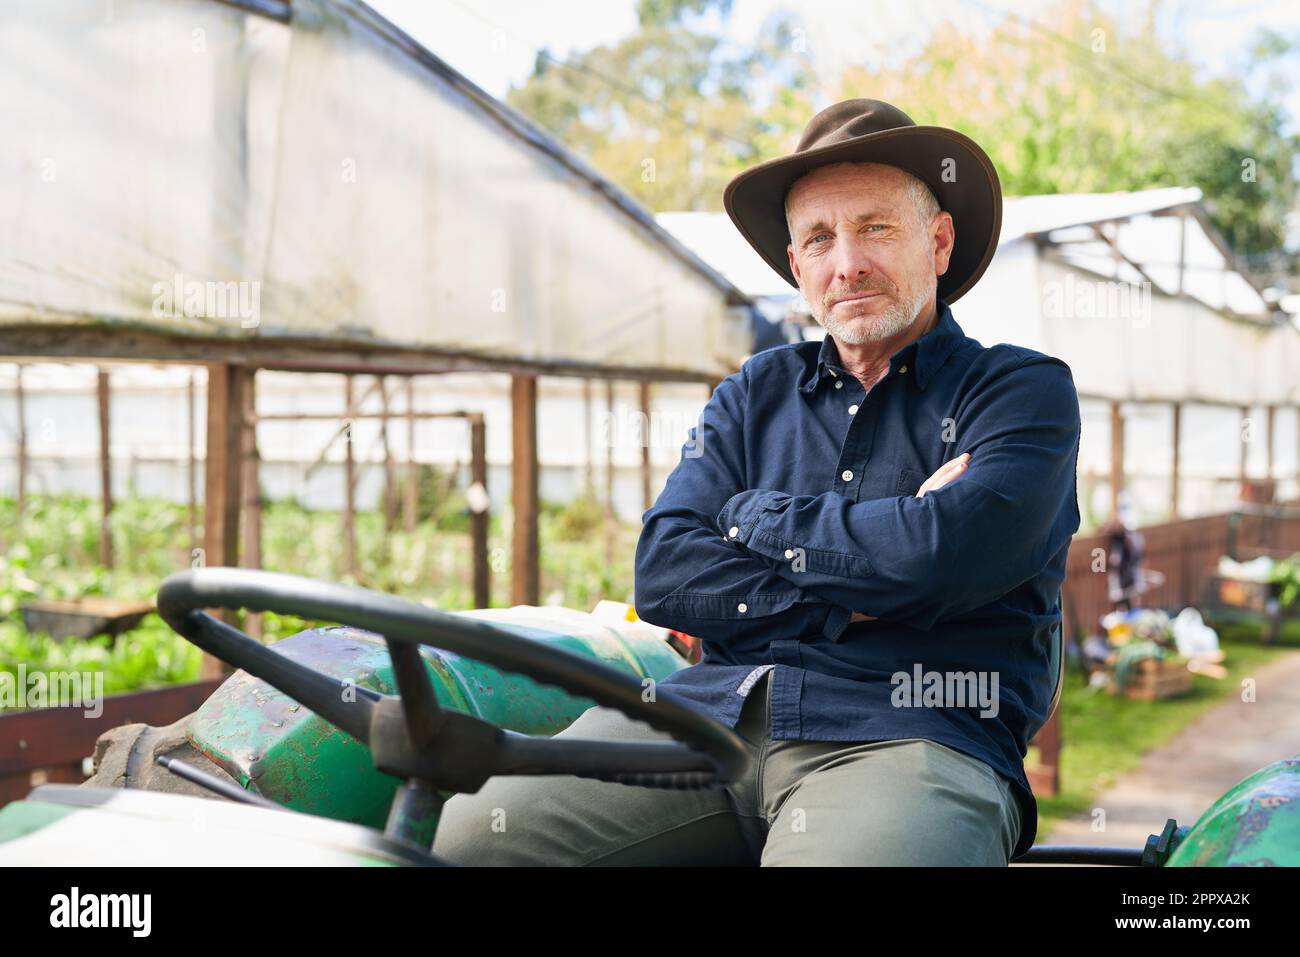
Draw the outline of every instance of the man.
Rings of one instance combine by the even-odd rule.
[[[1068,365],[1014,344],[985,347],[964,335],[948,307],[982,275],[996,247],[1002,197],[995,169],[980,147],[954,130],[917,126],[897,108],[875,100],[848,100],[814,116],[794,153],[744,172],[728,185],[723,201],[735,224],[765,260],[804,295],[826,338],[763,350],[717,386],[656,504],[646,512],[636,555],[636,608],[643,619],[700,637],[704,660],[661,681],[656,691],[683,699],[736,731],[753,750],[753,773],[722,791],[666,791],[566,777],[494,778],[478,793],[448,801],[433,851],[462,863],[652,864],[657,863],[1003,865],[1033,844],[1037,810],[1022,767],[1028,741],[1046,719],[1057,675],[1048,663],[1061,615],[1059,596],[1068,545],[1079,524],[1075,472],[1080,427],[1078,401]],[[577,738],[665,738],[611,709],[594,707],[561,734]],[[493,833],[493,812],[510,822]]]

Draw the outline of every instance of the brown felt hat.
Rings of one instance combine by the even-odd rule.
[[[794,153],[760,164],[737,175],[724,190],[724,205],[734,224],[770,266],[797,288],[788,260],[787,247],[790,241],[784,211],[785,196],[795,180],[817,167],[840,162],[876,162],[902,168],[925,183],[954,220],[955,242],[946,273],[938,279],[937,298],[950,304],[970,289],[986,269],[997,247],[1002,211],[1001,185],[993,162],[977,143],[951,128],[917,125],[905,113],[890,104],[874,99],[850,99],[834,104],[815,115],[805,129]]]

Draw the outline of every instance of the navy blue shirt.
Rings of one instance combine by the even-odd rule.
[[[780,346],[754,355],[715,389],[655,505],[645,512],[635,560],[635,608],[642,619],[696,636],[702,641],[703,660],[662,680],[659,686],[732,728],[759,674],[772,670],[772,738],[818,741],[929,739],[980,759],[1013,781],[1025,816],[1015,856],[1030,848],[1036,834],[1037,808],[1022,765],[1029,741],[1046,720],[1057,677],[1048,660],[1061,617],[1060,596],[1069,542],[1080,524],[1076,480],[1081,414],[1071,371],[1060,359],[1007,343],[986,347],[963,333],[946,304],[929,332],[891,354],[888,373],[868,391],[843,367],[833,338]],[[970,451],[967,472],[918,499],[916,491],[941,465]],[[848,623],[853,611],[878,619]]]

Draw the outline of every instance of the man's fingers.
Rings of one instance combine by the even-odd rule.
[[[942,487],[949,481],[957,477],[965,471],[970,458],[970,453],[963,453],[962,455],[944,464],[931,476],[923,484],[915,495],[919,498],[923,497],[928,492]]]

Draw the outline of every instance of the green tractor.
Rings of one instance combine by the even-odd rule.
[[[0,864],[325,864],[436,865],[445,863],[430,852],[443,803],[454,793],[475,792],[493,775],[565,774],[650,787],[712,789],[743,776],[751,758],[737,733],[664,692],[647,701],[646,687],[689,663],[661,638],[610,626],[577,611],[523,607],[450,614],[378,593],[281,574],[213,567],[173,575],[158,590],[158,612],[180,635],[237,669],[197,711],[166,729],[128,724],[101,737],[94,776],[84,785],[44,785],[0,811]],[[1012,863],[1082,863],[1142,866],[1300,865],[1300,757],[1261,768],[1224,795],[1189,828],[1171,820],[1141,848],[1035,847]],[[593,704],[612,707],[671,736],[675,741],[583,741],[553,736]],[[273,611],[341,625],[310,630],[266,646],[200,609]]]

